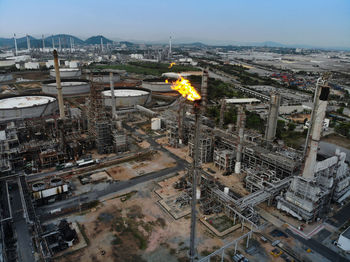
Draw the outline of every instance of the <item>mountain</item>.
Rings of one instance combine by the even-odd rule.
[[[52,40],[53,38],[55,47],[59,47],[59,38],[60,40],[62,48],[69,48],[71,39],[72,39],[75,45],[81,45],[100,44],[101,37],[103,38],[103,43],[113,43],[113,41],[102,36],[98,36],[91,37],[86,40],[85,41],[79,38],[72,35],[66,34],[57,34],[44,38],[45,46],[48,47],[52,47]],[[14,48],[14,38],[0,38],[0,47]],[[35,38],[29,35],[31,47],[36,48],[42,48],[42,38]],[[27,48],[27,37],[22,37],[17,39],[17,47],[20,49]]]
[[[101,43],[101,39],[102,37],[103,44],[112,43],[113,43],[113,41],[104,37],[105,36],[99,35],[97,36],[93,36],[85,40],[85,44],[92,45],[100,44]]]

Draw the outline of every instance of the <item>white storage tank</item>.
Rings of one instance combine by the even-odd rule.
[[[227,196],[229,193],[229,188],[227,187],[224,188],[224,192]]]
[[[159,118],[152,118],[151,121],[151,129],[154,130],[160,130],[161,128],[161,119]]]
[[[29,95],[25,96],[13,96],[5,98],[0,99],[0,121],[9,121],[17,119],[24,119],[41,117],[52,116],[57,114],[58,109],[58,105],[57,101],[55,97],[39,95]]]
[[[60,77],[63,78],[76,78],[81,76],[81,70],[77,68],[61,68],[59,69],[60,73]],[[56,78],[56,76],[55,69],[51,69],[50,72],[50,77],[52,78]]]
[[[90,92],[90,82],[86,80],[80,79],[61,79],[62,94],[65,96],[71,96],[87,94]],[[56,81],[54,80],[50,80],[42,82],[42,91],[47,94],[56,95],[57,95],[57,88]]]
[[[139,88],[118,88],[114,90],[115,101],[117,109],[118,108],[124,108],[133,107],[136,105],[144,105],[149,102],[151,101],[151,92],[145,89]],[[110,107],[112,104],[112,99],[111,90],[107,90],[102,92],[103,100],[104,101],[104,105]]]
[[[171,89],[172,82],[167,83],[166,84],[165,79],[161,78],[157,79],[153,79],[143,80],[142,83],[142,87],[150,90],[153,92],[170,92],[175,91]]]

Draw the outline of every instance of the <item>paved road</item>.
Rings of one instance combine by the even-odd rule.
[[[13,186],[9,193],[11,198],[11,205],[13,217],[14,224],[13,225],[16,233],[17,239],[17,248],[18,260],[22,262],[31,262],[35,261],[32,251],[33,251],[32,240],[29,230],[28,226],[24,217],[23,209],[18,185]]]
[[[344,224],[350,220],[350,203],[346,204],[348,205],[342,206],[344,207],[340,210],[334,215],[329,219],[326,222],[338,228],[342,226]]]
[[[39,215],[40,214],[47,213],[53,209],[62,208],[69,208],[79,206],[79,202],[81,204],[90,202],[94,200],[100,199],[107,196],[134,186],[139,184],[153,180],[182,170],[185,167],[179,163],[177,166],[150,173],[135,178],[127,181],[121,181],[110,184],[105,188],[99,191],[93,191],[77,196],[48,205],[43,206],[37,209]]]
[[[184,169],[188,164],[186,161],[180,158],[169,151],[157,143],[155,141],[152,137],[145,135],[137,134],[141,137],[149,142],[152,147],[168,154],[174,159],[176,160],[177,166],[168,168],[162,170],[149,173],[135,178],[127,181],[120,181],[107,185],[104,189],[97,191],[96,190],[77,196],[48,205],[43,206],[37,209],[39,214],[49,213],[52,210],[60,208],[69,208],[78,206],[81,204],[90,202],[94,200],[100,199],[109,195],[132,187],[136,185],[166,176]],[[133,132],[137,132],[133,128],[126,126],[126,128]]]
[[[287,229],[285,231],[286,233],[302,243],[313,251],[315,251],[323,256],[333,262],[348,262],[350,261],[340,255],[336,252],[327,247],[313,239],[309,239],[307,240],[295,234],[291,231],[291,230]]]

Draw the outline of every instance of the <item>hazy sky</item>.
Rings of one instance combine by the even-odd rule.
[[[350,0],[174,0],[170,1],[164,0],[0,0],[0,36],[9,37],[16,33],[18,37],[27,34],[35,36],[46,35],[61,33],[73,34],[83,39],[93,35],[101,34],[112,39],[155,41],[165,41],[172,35],[175,43],[183,41],[201,41],[209,43],[251,42],[274,41],[289,44],[307,44],[319,46],[335,46],[350,47]]]

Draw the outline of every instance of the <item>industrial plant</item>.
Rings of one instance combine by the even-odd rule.
[[[283,75],[287,70],[270,67],[262,60],[250,61],[248,51],[206,47],[178,46],[171,43],[160,46],[125,45],[100,38],[100,44],[86,45],[75,43],[73,36],[61,35],[42,38],[40,46],[32,46],[28,35],[26,49],[20,49],[14,36],[14,50],[7,48],[1,53],[0,94],[0,261],[243,261],[345,261],[349,260],[350,180],[348,136],[339,126],[349,119],[347,101],[342,99],[349,96],[349,89],[335,87],[341,85],[337,74],[326,68],[305,76],[305,89],[296,77],[292,86]]]

